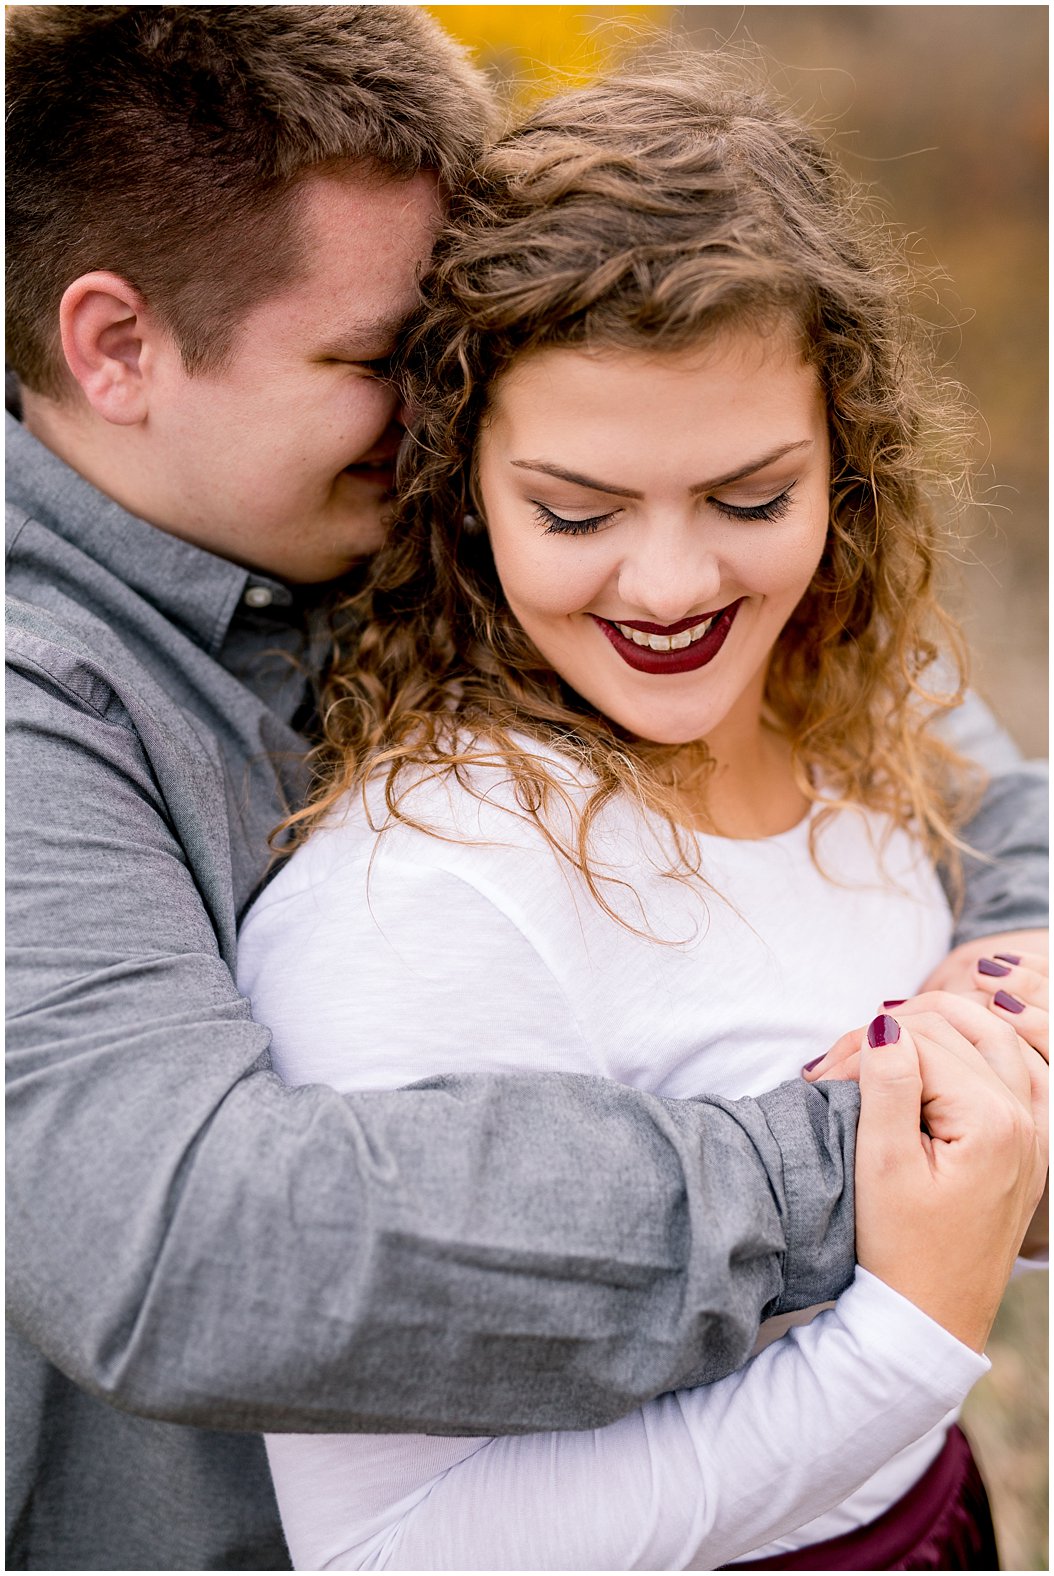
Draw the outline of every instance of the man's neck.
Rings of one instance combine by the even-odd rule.
[[[92,415],[78,394],[70,394],[58,401],[23,387],[21,394],[21,420],[31,435],[105,495],[116,497],[102,473],[108,468],[93,457]]]
[[[128,513],[171,535],[179,535],[151,510],[149,478],[144,476],[142,435],[138,426],[122,426],[100,421],[77,391],[55,400],[25,388],[22,393],[22,423],[31,434],[76,473]]]

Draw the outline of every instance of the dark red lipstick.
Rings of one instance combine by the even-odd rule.
[[[617,652],[630,667],[639,672],[660,675],[680,674],[698,670],[712,660],[724,644],[743,598],[721,610],[690,617],[671,625],[661,625],[631,620],[618,620],[619,625],[645,633],[670,637],[710,620],[714,620],[706,634],[686,647],[664,651],[638,645],[623,634],[614,622],[594,615],[590,615]]]

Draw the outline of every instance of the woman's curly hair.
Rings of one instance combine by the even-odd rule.
[[[962,647],[933,590],[940,539],[936,494],[954,506],[965,498],[965,420],[957,389],[935,376],[930,338],[911,306],[913,279],[902,251],[815,133],[719,59],[694,56],[669,69],[619,76],[545,103],[481,157],[451,208],[397,368],[413,420],[392,530],[349,614],[324,687],[324,741],[315,754],[316,784],[309,806],[289,823],[297,840],[347,791],[382,776],[389,815],[413,821],[405,786],[486,759],[506,762],[522,805],[600,895],[589,856],[590,826],[611,796],[627,791],[668,818],[677,846],[673,869],[693,869],[692,841],[676,833],[675,779],[706,770],[705,745],[688,752],[629,739],[553,674],[505,604],[484,534],[474,530],[473,450],[495,386],[519,356],[541,347],[580,346],[673,352],[696,346],[728,325],[794,323],[826,395],[832,458],[829,537],[816,576],[775,646],[767,681],[766,712],[791,743],[797,779],[809,798],[874,807],[922,836],[934,857],[950,852],[966,804],[964,766],[926,730],[933,716],[961,698]],[[573,837],[557,833],[551,808],[562,787],[524,737],[577,759],[593,789]],[[922,684],[940,649],[943,670],[932,695]]]

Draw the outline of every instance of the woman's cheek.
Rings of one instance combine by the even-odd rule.
[[[604,567],[581,552],[589,538],[543,539],[541,543],[512,543],[492,535],[492,549],[498,574],[507,600],[515,614],[547,618],[563,617],[589,608],[608,579]]]

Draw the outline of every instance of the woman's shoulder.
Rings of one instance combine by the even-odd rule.
[[[571,756],[526,736],[516,736],[502,749],[477,738],[459,738],[451,759],[408,763],[393,779],[380,771],[339,798],[296,851],[287,857],[257,903],[269,906],[313,890],[336,879],[407,867],[422,870],[440,868],[467,875],[515,852],[537,861],[543,853],[551,858],[555,841],[574,841],[578,818],[591,789],[586,772]],[[546,790],[545,803],[539,804],[539,790]]]

